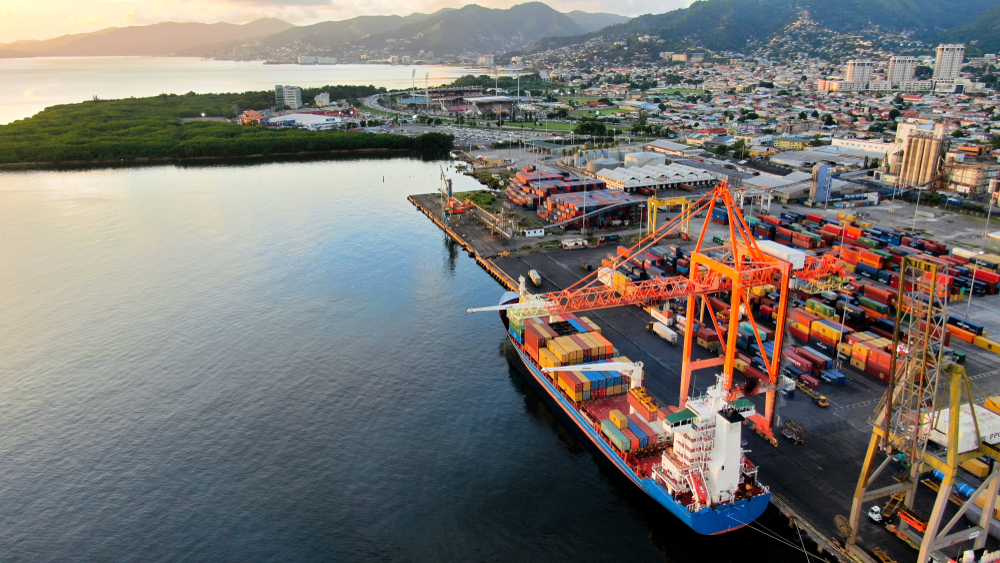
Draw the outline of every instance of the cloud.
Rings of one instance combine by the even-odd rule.
[[[128,10],[122,15],[122,19],[126,22],[130,23],[134,23],[138,21],[139,15],[137,9],[133,7]]]

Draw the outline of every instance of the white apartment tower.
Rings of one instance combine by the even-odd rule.
[[[857,83],[860,89],[866,89],[867,85],[871,80],[872,75],[874,68],[874,63],[871,61],[857,60],[848,60],[845,71],[845,81]]]
[[[937,81],[944,81],[955,80],[958,76],[964,59],[965,51],[965,46],[962,44],[940,44],[936,50],[936,58],[934,70],[933,79]]]
[[[276,106],[281,106],[283,105],[295,109],[302,107],[301,87],[282,85],[275,85]]]
[[[887,74],[887,79],[893,87],[898,87],[901,83],[913,81],[916,68],[918,65],[918,61],[915,57],[907,56],[892,56],[890,59]]]

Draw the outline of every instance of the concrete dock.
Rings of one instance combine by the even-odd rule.
[[[818,545],[819,551],[832,554],[842,561],[861,560],[839,550],[841,539],[834,519],[838,516],[848,516],[871,431],[869,421],[887,385],[845,363],[840,370],[849,379],[844,386],[821,385],[820,392],[830,400],[830,407],[821,408],[800,392],[791,400],[780,399],[777,413],[781,420],[793,419],[807,429],[806,443],[796,446],[780,437],[777,448],[746,427],[743,434],[751,453],[747,456],[760,467],[759,479],[773,491],[773,506],[792,521]],[[410,201],[444,230],[504,286],[510,289],[533,268],[543,276],[541,288],[528,287],[538,293],[565,289],[589,274],[581,265],[585,262],[596,266],[608,252],[614,253],[617,243],[580,250],[544,250],[544,241],[520,239],[512,245],[492,239],[487,230],[474,224],[446,224],[435,195],[411,196]],[[622,354],[645,363],[648,391],[664,404],[678,403],[682,346],[673,346],[645,329],[651,315],[636,306],[584,312],[605,330],[605,334]],[[1000,395],[1000,356],[953,338],[951,346],[968,354],[966,369],[985,395]],[[916,560],[917,551],[880,525],[862,517],[858,545],[867,554],[879,547],[897,562]],[[975,298],[971,308],[964,301],[950,305],[953,313],[983,324],[991,334],[1000,334],[1000,295]],[[921,484],[916,506],[918,513],[929,514],[936,492]],[[698,394],[713,383],[707,370],[698,373],[692,394]],[[875,486],[892,484],[892,474],[902,470],[897,466],[884,472]],[[976,487],[981,481],[963,471],[959,479]],[[707,237],[729,234],[721,226],[711,225]],[[697,359],[711,357],[708,351],[696,346],[693,352]],[[693,237],[702,228],[701,219],[692,223]],[[945,522],[956,512],[957,506],[950,503]],[[998,549],[997,541],[990,539],[987,548]],[[960,555],[956,547],[947,553],[954,557]],[[888,498],[869,503],[883,505]],[[694,241],[680,245],[692,249]],[[963,521],[955,529],[967,526]]]

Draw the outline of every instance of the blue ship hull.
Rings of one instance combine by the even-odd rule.
[[[525,365],[538,383],[576,425],[626,477],[698,534],[709,535],[720,534],[740,528],[752,522],[762,515],[770,501],[771,493],[766,493],[733,503],[704,509],[694,513],[670,495],[669,491],[650,478],[642,478],[632,469],[625,462],[576,409],[573,405],[525,354],[518,343],[508,333],[508,337]]]

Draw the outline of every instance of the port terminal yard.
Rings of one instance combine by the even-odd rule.
[[[777,435],[777,445],[746,428],[743,434],[753,462],[759,466],[761,481],[773,491],[772,505],[814,542],[822,555],[844,561],[915,561],[917,551],[882,523],[861,519],[857,546],[852,554],[842,550],[842,517],[848,516],[871,433],[870,419],[886,389],[886,384],[845,362],[838,369],[848,378],[843,385],[822,385],[819,390],[830,404],[823,408],[801,392],[779,402],[778,421],[791,420],[805,429],[806,437],[800,445]],[[588,248],[563,250],[558,242],[565,237],[580,237],[579,233],[554,233],[538,239],[501,240],[476,221],[449,221],[441,209],[439,193],[409,196],[411,203],[437,225],[506,289],[517,289],[519,276],[526,279],[532,269],[542,278],[540,287],[528,281],[529,291],[541,293],[566,289],[588,274],[583,265],[599,266],[603,257],[615,252],[618,242],[595,244],[600,235],[611,234],[626,237],[638,234],[642,227],[634,224],[631,230],[586,233],[593,244]],[[632,306],[588,312],[625,356],[645,363],[647,390],[665,403],[675,403],[679,394],[682,347],[670,344],[646,328],[652,319],[648,311]],[[954,338],[950,346],[966,355],[965,367],[974,383],[988,396],[1000,395],[1000,355]],[[920,226],[940,240],[975,248],[983,228],[962,217],[952,221],[938,213],[932,218],[918,215]],[[974,297],[970,308],[965,300],[950,304],[949,312],[981,324],[989,334],[1000,335],[1000,294]],[[908,226],[917,222],[912,205],[897,202],[892,210],[885,206],[866,209],[873,224]],[[934,481],[930,476],[919,489],[915,511],[929,515],[935,498]],[[878,486],[890,485],[903,468],[891,466],[879,476]],[[708,223],[706,237],[728,236],[728,228]],[[712,383],[706,374],[694,382],[693,396],[701,393]],[[963,470],[958,479],[975,487],[982,481]],[[715,357],[708,349],[694,347],[695,360]],[[800,213],[816,213],[814,209],[789,204],[788,209]],[[1000,544],[992,537],[986,545],[989,551],[1000,549]],[[666,242],[686,248],[695,244],[675,239]],[[703,224],[694,221],[691,235],[696,239]],[[951,503],[944,516],[949,520],[958,509]],[[679,192],[657,195],[663,197],[686,195]],[[949,556],[961,558],[957,546]],[[774,206],[770,213],[777,215],[782,206]],[[884,505],[887,498],[870,503]]]

